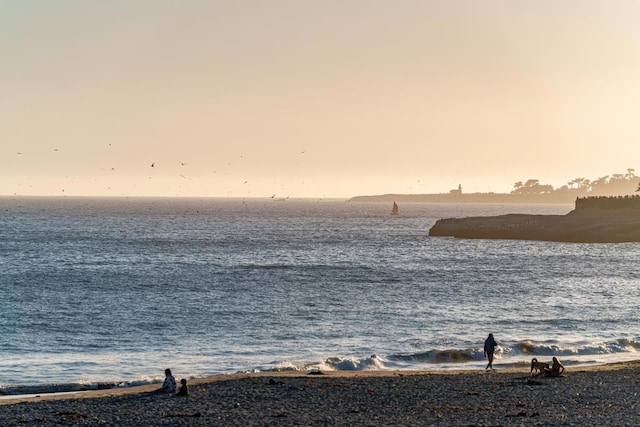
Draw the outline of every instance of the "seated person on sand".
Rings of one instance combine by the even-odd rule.
[[[553,357],[552,360],[552,365],[550,369],[546,367],[544,374],[545,376],[556,377],[560,376],[563,372],[564,372],[565,368],[559,360],[555,357]]]
[[[176,382],[174,377],[172,374],[171,370],[167,368],[165,371],[165,379],[161,388],[155,391],[156,393],[165,394],[171,394],[176,392]]]
[[[178,392],[177,391],[177,396],[188,396],[188,393],[187,380],[183,378],[180,382],[181,382],[181,386]]]

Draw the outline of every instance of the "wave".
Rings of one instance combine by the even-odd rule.
[[[582,355],[597,355],[612,354],[628,352],[634,352],[640,348],[640,343],[634,340],[625,338],[619,339],[607,342],[569,344],[550,342],[538,342],[531,340],[520,341],[511,348],[510,351],[524,355],[559,356]]]
[[[259,264],[243,264],[237,267],[243,270],[257,270],[261,269],[268,270],[272,270],[287,269],[294,268],[297,266],[293,264],[279,263],[273,263]]]
[[[290,362],[280,362],[276,367],[269,369],[265,371],[277,372],[286,371],[311,371],[315,370],[328,371],[342,371],[377,370],[387,369],[384,362],[378,355],[374,354],[368,357],[359,358],[355,357],[344,358],[340,357],[330,357],[318,362],[312,363],[306,363],[301,365],[297,365]]]
[[[622,338],[608,342],[576,343],[542,342],[531,340],[525,340],[514,343],[501,343],[496,350],[496,358],[513,359],[526,359],[537,356],[582,356],[613,355],[621,353],[632,353],[640,348],[640,343],[632,339]],[[462,349],[451,348],[447,349],[432,349],[416,353],[404,354],[393,354],[387,357],[391,361],[409,364],[454,364],[484,360],[484,353],[481,347],[471,347]],[[513,361],[517,365],[520,361]]]
[[[483,349],[479,347],[434,349],[412,353],[397,353],[386,356],[373,355],[366,357],[330,357],[315,363],[296,364],[289,362],[275,363],[276,367],[265,369],[269,371],[307,371],[316,369],[329,371],[350,370],[417,369],[427,369],[431,366],[436,369],[443,369],[447,366],[458,368],[472,367],[485,360]],[[588,361],[584,356],[620,355],[626,353],[635,353],[640,347],[640,343],[632,339],[623,338],[607,342],[586,343],[576,344],[569,343],[537,342],[533,340],[526,340],[513,343],[501,343],[496,351],[496,358],[502,367],[512,367],[516,368],[528,366],[532,357],[546,357],[557,356],[563,358],[563,363],[570,364],[598,363],[595,359]],[[580,360],[571,358],[571,356],[580,356]]]
[[[56,393],[67,393],[94,390],[103,390],[122,387],[131,387],[131,386],[147,384],[152,382],[121,383],[115,382],[98,382],[100,383],[88,384],[77,383],[61,384],[35,385],[27,386],[29,385],[20,386],[0,387],[0,395],[12,396],[19,395],[28,395]]]
[[[476,350],[470,349],[465,350],[449,349],[444,350],[431,350],[414,354],[398,354],[389,356],[389,360],[407,363],[462,363],[475,360],[479,360],[483,355]]]
[[[90,382],[58,383],[31,385],[18,385],[0,384],[0,396],[33,395],[60,393],[73,393],[96,390],[102,390],[133,387],[154,384],[162,384],[163,377],[149,377],[145,376],[131,381],[106,381]],[[191,379],[196,378],[196,376],[189,376],[185,378]]]
[[[363,274],[375,271],[375,268],[364,265],[342,264],[338,262],[334,264],[309,264],[302,262],[265,262],[245,263],[239,264],[233,267],[243,271],[246,270],[263,270],[286,269],[300,269],[306,271],[342,271],[340,270],[348,271],[357,270],[362,272]]]

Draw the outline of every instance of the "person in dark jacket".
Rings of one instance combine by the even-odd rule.
[[[488,359],[488,364],[485,369],[493,369],[493,364],[494,354],[495,350],[499,343],[496,342],[492,333],[490,333],[488,337],[484,343],[484,354]]]

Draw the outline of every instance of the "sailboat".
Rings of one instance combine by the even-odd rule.
[[[391,214],[394,215],[398,215],[399,213],[398,206],[394,200]]]

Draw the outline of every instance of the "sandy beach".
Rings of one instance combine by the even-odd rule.
[[[4,425],[174,425],[334,425],[367,426],[410,425],[640,425],[640,410],[638,396],[640,381],[640,361],[569,369],[560,378],[530,377],[528,370],[434,372],[428,371],[300,372],[238,374],[214,376],[190,381],[190,394],[187,398],[149,393],[159,385],[90,391],[71,394],[43,395],[0,400],[0,418]]]

